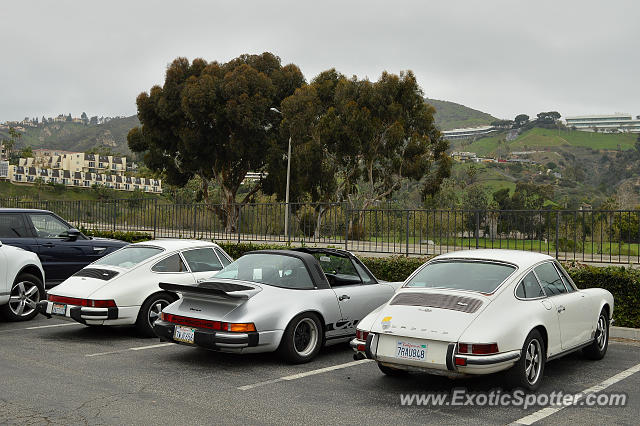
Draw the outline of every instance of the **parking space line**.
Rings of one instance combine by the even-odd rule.
[[[244,391],[263,386],[280,382],[294,380],[314,375],[321,374],[327,372],[350,367],[358,365],[372,361],[373,360],[367,359],[362,360],[354,361],[342,364],[327,367],[278,378],[266,381],[248,385],[238,387],[237,389]]]
[[[72,326],[80,326],[84,324],[76,323],[61,323],[63,324],[58,324],[39,326],[28,327],[24,329],[27,330],[31,330],[49,328],[57,327]]]
[[[584,398],[589,394],[596,393],[601,391],[616,383],[617,383],[640,371],[640,364],[638,364],[613,376],[605,380],[600,383],[582,391],[580,397],[574,400],[577,401]],[[526,425],[530,425],[545,418],[562,410],[568,406],[561,405],[563,406],[547,407],[539,410],[514,422],[514,424]]]
[[[172,343],[162,343],[160,344],[151,345],[145,346],[128,348],[124,349],[104,352],[91,354],[86,354],[85,357],[93,357],[112,354],[122,353],[130,351],[137,351],[157,348],[175,345]]]

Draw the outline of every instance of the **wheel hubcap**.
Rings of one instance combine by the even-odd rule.
[[[540,373],[542,365],[542,353],[541,346],[538,340],[534,339],[529,344],[526,350],[525,355],[525,373],[529,384],[534,384],[538,380]]]
[[[607,333],[606,320],[604,316],[600,316],[597,326],[596,335],[596,339],[599,350],[602,351],[604,348],[607,341]]]
[[[40,292],[36,284],[26,281],[22,281],[14,285],[12,289],[9,302],[9,307],[15,316],[24,317],[28,316],[34,312],[40,299]]]
[[[161,312],[163,308],[167,306],[171,302],[161,299],[154,302],[151,306],[148,313],[148,322],[151,327],[160,317]]]
[[[294,349],[299,356],[308,356],[316,347],[318,339],[318,329],[316,323],[312,320],[308,318],[303,318],[296,326],[294,333]]]

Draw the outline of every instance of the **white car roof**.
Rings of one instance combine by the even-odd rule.
[[[201,240],[183,239],[157,239],[131,244],[134,245],[151,245],[163,248],[168,251],[176,250],[180,250],[188,248],[203,247],[220,247],[216,244],[208,241]]]
[[[472,250],[463,250],[451,252],[436,257],[433,259],[449,259],[453,258],[481,260],[491,260],[511,263],[521,268],[526,268],[546,260],[553,260],[554,258],[548,255],[540,253],[521,250],[491,249],[474,249]]]

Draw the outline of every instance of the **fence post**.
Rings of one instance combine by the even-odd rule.
[[[157,225],[157,199],[155,199],[154,202],[154,208],[153,227],[153,235],[154,239],[156,239]]]
[[[241,241],[241,207],[242,206],[238,207],[237,226],[237,241],[239,245]],[[232,205],[232,209],[236,207]]]
[[[475,248],[478,249],[479,247],[479,233],[480,219],[479,210],[475,210],[475,228],[474,232],[475,236]]]
[[[291,243],[291,224],[292,220],[291,211],[291,207],[290,203],[287,203],[286,205],[288,221],[287,222],[287,231],[286,229],[287,237],[287,243],[290,247]]]
[[[116,230],[117,212],[117,208],[118,202],[116,199],[113,204],[113,208],[112,227],[112,231],[115,232]],[[154,237],[155,239],[155,234]]]
[[[348,250],[348,243],[349,223],[349,218],[350,214],[349,210],[348,205],[347,203],[344,203],[344,211],[345,231],[345,241],[344,246],[345,244],[345,250]]]
[[[193,206],[193,238],[196,239],[196,233],[197,235],[196,228],[196,220],[197,216],[196,215],[197,207],[197,203],[194,203]]]
[[[409,224],[410,212],[411,211],[407,210],[406,215],[406,247],[405,256],[407,256],[408,258],[409,252]]]
[[[555,258],[558,259],[559,257],[559,236],[560,216],[560,211],[557,211],[556,216],[555,238]]]

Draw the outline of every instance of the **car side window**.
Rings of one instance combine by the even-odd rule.
[[[0,238],[20,238],[29,237],[30,235],[27,228],[24,223],[22,216],[19,214],[0,214]]]
[[[179,254],[176,253],[160,261],[153,266],[151,270],[155,272],[168,273],[179,273],[188,272],[187,268],[181,258]]]
[[[519,284],[516,290],[516,296],[521,299],[534,299],[546,296],[545,295],[534,273],[530,271],[525,277]]]
[[[185,250],[182,254],[192,272],[199,272],[218,271],[222,269],[223,267],[215,253],[211,248],[200,248],[202,249]]]
[[[219,258],[219,259],[225,267],[231,263],[231,259],[230,261],[227,256],[219,249],[216,247],[214,249]]]
[[[318,261],[329,282],[332,287],[338,286],[363,284],[363,282],[352,261],[348,257],[335,255],[328,253],[314,253],[314,255]]]
[[[562,280],[554,266],[551,262],[546,262],[534,268],[535,273],[539,280],[546,294],[550,296],[566,293],[567,291]]]
[[[38,238],[62,238],[66,237],[69,226],[64,223],[51,214],[27,214],[32,223],[36,231]]]
[[[554,262],[555,267],[559,271],[562,278],[564,282],[565,286],[568,291],[568,292],[572,292],[577,291],[575,284],[571,278],[561,265],[557,262]]]
[[[353,262],[355,267],[361,278],[364,284],[375,284],[376,282],[374,278],[357,262]]]

